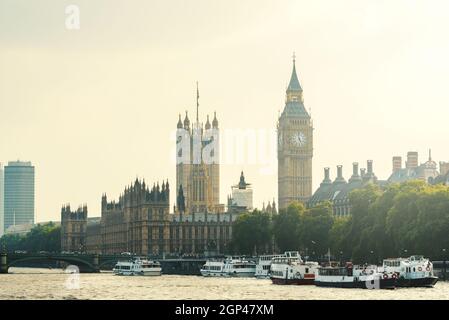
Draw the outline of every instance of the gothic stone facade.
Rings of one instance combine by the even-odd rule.
[[[164,182],[161,187],[158,185],[152,187],[151,192],[144,182],[136,180],[134,184],[126,188],[118,202],[107,202],[107,196],[103,194],[102,201],[101,228],[102,246],[102,253],[107,254],[115,254],[123,252],[130,252],[138,254],[146,254],[164,252],[169,252],[169,184]]]
[[[71,211],[70,205],[64,205],[61,210],[61,251],[68,251],[72,252],[83,251],[85,250],[86,240],[87,218],[87,206],[80,207],[75,211]]]
[[[176,213],[169,213],[169,182],[154,186],[150,191],[144,182],[136,180],[133,185],[127,187],[117,202],[108,200],[105,194],[102,198],[102,210],[100,222],[87,224],[81,229],[69,227],[74,222],[63,217],[62,228],[63,243],[70,242],[72,238],[82,238],[83,243],[87,243],[85,250],[90,253],[117,254],[124,252],[129,252],[141,255],[158,255],[174,253],[181,254],[201,254],[207,251],[212,251],[217,253],[226,252],[227,248],[232,237],[232,224],[240,213],[208,212],[187,213],[184,209]],[[181,188],[181,196],[178,200],[178,207],[184,208],[185,206]],[[87,207],[86,216],[79,216],[83,222],[87,219]],[[74,250],[70,246],[66,251],[78,251],[78,249]],[[70,234],[73,229],[76,233]],[[79,234],[78,230],[85,231]],[[61,214],[66,215],[65,211]]]
[[[177,141],[176,192],[182,186],[185,198],[185,209],[186,213],[197,212],[220,212],[224,211],[224,206],[219,204],[220,185],[219,172],[219,135],[218,122],[215,112],[212,124],[209,121],[209,115],[204,126],[199,120],[198,111],[199,104],[198,102],[199,94],[197,89],[197,110],[195,122],[191,124],[187,112],[182,123],[180,114],[177,126]]]
[[[313,126],[310,116],[304,107],[303,98],[303,91],[300,85],[296,72],[294,60],[292,75],[286,93],[286,104],[278,122],[278,194],[279,198],[278,203],[281,209],[286,207],[293,201],[298,201],[307,202],[312,194],[312,168],[313,146]]]

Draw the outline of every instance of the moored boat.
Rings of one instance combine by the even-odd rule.
[[[221,277],[254,277],[256,270],[256,263],[252,261],[246,260],[242,258],[236,257],[228,257],[225,259],[220,261],[214,260],[209,260],[204,264],[200,270],[201,274],[206,277],[210,276]]]
[[[350,262],[344,267],[318,267],[316,275],[314,285],[321,287],[350,288],[377,289],[394,289],[396,285],[396,275],[393,273],[388,273],[386,272],[382,273],[375,270],[359,267],[354,267]]]
[[[284,254],[280,254],[278,255],[263,255],[258,257],[258,261],[256,265],[256,270],[255,274],[256,278],[261,279],[269,279],[270,277],[270,269],[272,262],[274,258],[282,257],[286,256]]]
[[[284,256],[276,257],[271,261],[270,278],[273,284],[292,285],[313,285],[316,271],[319,266],[317,262],[304,262],[297,251],[289,251],[284,254]]]
[[[147,276],[161,276],[162,270],[160,263],[156,261],[152,261],[144,259],[138,258],[134,258],[134,259],[123,261],[118,262],[113,269],[113,273],[117,275],[123,275],[132,276],[136,275]]]
[[[431,261],[419,255],[415,255],[408,258],[396,258],[383,260],[383,266],[379,267],[379,271],[384,271],[390,273],[395,273],[397,277],[396,287],[433,287],[437,283],[438,279],[433,272],[433,265]]]
[[[224,271],[224,261],[222,260],[215,260],[209,259],[211,260],[207,260],[205,264],[201,267],[200,272],[203,276],[207,277],[211,277],[216,276],[214,277],[226,276],[225,272]]]

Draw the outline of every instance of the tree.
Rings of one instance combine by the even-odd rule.
[[[253,212],[240,215],[235,222],[233,226],[233,232],[232,247],[234,252],[242,254],[258,254],[263,253],[269,250],[272,235],[271,228],[271,219],[269,214],[255,209]]]
[[[385,258],[416,254],[421,254],[433,259],[445,258],[443,249],[449,250],[449,187],[442,185],[431,185],[419,180],[384,186],[370,184],[350,192],[351,216],[342,218],[332,216],[332,203],[323,203],[306,210],[300,202],[292,203],[271,220],[269,216],[256,211],[240,216],[234,227],[234,247],[241,253],[260,253],[268,246],[273,235],[281,252],[285,251],[306,249],[310,252],[315,251],[315,255],[323,255],[330,248],[334,255],[360,263],[378,263]]]
[[[349,195],[349,199],[352,207],[351,210],[352,215],[349,221],[348,232],[346,236],[345,243],[346,251],[349,251],[349,256],[353,257],[355,262],[366,262],[367,257],[371,259],[371,251],[375,252],[371,245],[369,238],[373,221],[373,217],[370,214],[370,208],[375,201],[382,195],[382,191],[379,186],[371,183],[369,183],[363,188],[351,191]]]
[[[350,230],[351,222],[351,217],[335,217],[331,228],[329,231],[329,245],[332,252],[337,253],[340,257],[342,259],[352,256],[352,250],[351,246],[347,244],[348,235]]]
[[[448,257],[441,257],[443,249],[449,248],[449,190],[441,185],[430,190],[426,189],[417,201],[418,212],[416,228],[415,247],[417,252],[425,252],[430,256],[436,259],[446,258]]]
[[[30,252],[48,251],[51,252],[59,252],[60,250],[61,239],[60,234],[60,227],[58,227],[52,222],[43,225],[39,224],[33,227],[29,233],[25,235],[4,235],[0,240],[2,248],[4,244],[9,251],[24,250]]]
[[[307,249],[312,247],[316,255],[324,255],[328,250],[330,244],[329,241],[329,233],[333,225],[332,206],[331,202],[325,202],[303,212],[300,217],[301,217],[298,230],[299,239],[302,249]]]
[[[276,215],[273,221],[273,232],[275,240],[281,252],[292,250],[299,250],[300,246],[300,238],[298,233],[301,220],[301,216],[305,211],[304,204],[297,202],[293,202],[285,209],[281,209],[278,215]]]
[[[391,236],[392,242],[399,256],[406,250],[412,252],[416,250],[416,243],[415,239],[417,235],[419,209],[417,202],[422,192],[426,187],[426,183],[416,180],[418,181],[410,181],[400,185],[393,200],[393,204],[388,213],[386,219],[386,227],[387,233]]]

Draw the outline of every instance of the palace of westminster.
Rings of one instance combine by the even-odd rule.
[[[68,204],[61,209],[61,251],[84,251],[90,253],[115,254],[129,252],[141,255],[226,253],[232,237],[232,224],[241,213],[253,210],[252,190],[241,171],[239,183],[232,187],[232,193],[227,200],[227,206],[219,203],[220,183],[220,167],[218,159],[218,141],[219,123],[215,113],[211,123],[208,116],[204,125],[199,121],[198,108],[199,95],[197,90],[196,118],[191,122],[186,111],[184,119],[179,115],[177,126],[176,205],[170,210],[170,186],[168,180],[151,186],[138,179],[125,188],[117,201],[110,201],[105,194],[101,198],[101,218],[88,218],[87,207],[83,206],[73,212]],[[332,182],[329,168],[324,168],[324,178],[318,189],[312,195],[313,123],[304,105],[303,94],[293,59],[293,68],[286,94],[285,106],[278,120],[278,204],[280,209],[287,207],[293,201],[301,201],[310,207],[324,201],[332,201],[334,215],[342,216],[350,214],[349,192],[368,183],[385,184],[413,179],[422,179],[430,183],[449,183],[449,163],[440,163],[440,172],[437,171],[437,164],[432,160],[430,152],[428,161],[419,165],[417,152],[409,152],[403,169],[401,157],[393,157],[393,172],[388,180],[378,180],[373,169],[373,162],[368,160],[366,169],[359,169],[359,164],[354,162],[352,177],[347,181],[343,178],[342,166],[337,166],[337,177]],[[275,200],[261,210],[277,215]],[[188,142],[185,146],[177,143],[182,138]]]

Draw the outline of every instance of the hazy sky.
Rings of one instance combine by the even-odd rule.
[[[175,166],[170,157],[174,147],[173,133],[180,113],[189,110],[190,119],[194,117],[196,80],[200,85],[200,118],[217,111],[220,128],[234,133],[244,128],[265,134],[265,141],[275,128],[278,113],[284,106],[285,90],[292,69],[291,52],[296,51],[298,75],[303,88],[306,108],[311,108],[314,122],[314,189],[321,183],[323,167],[329,166],[334,179],[337,164],[343,164],[345,177],[349,179],[352,161],[359,161],[364,168],[368,159],[374,160],[374,171],[380,179],[387,179],[391,171],[391,157],[396,154],[405,157],[408,150],[420,151],[420,163],[425,161],[430,147],[436,161],[449,161],[448,135],[449,99],[447,92],[449,69],[449,3],[445,1],[298,1],[229,1],[194,0],[158,1],[104,1],[94,0],[52,1],[0,0],[0,162],[19,159],[33,162],[36,167],[36,221],[59,220],[61,204],[88,204],[90,216],[99,216],[101,195],[105,191],[110,198],[117,198],[123,188],[138,176],[150,183],[167,178],[175,186]],[[259,159],[223,164],[221,168],[221,203],[225,201],[231,185],[237,183],[241,169],[254,188],[255,206],[260,206],[277,195],[276,159],[275,153],[267,151],[268,164]],[[71,3],[80,7],[80,30],[67,30],[65,7]],[[172,186],[171,203],[175,202],[175,191]]]

